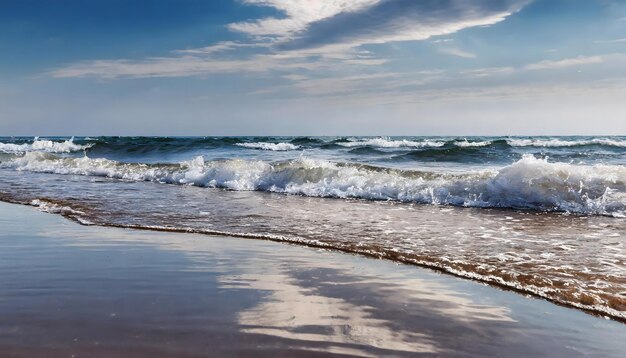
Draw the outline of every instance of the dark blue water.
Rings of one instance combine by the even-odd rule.
[[[66,151],[81,154],[85,153],[91,157],[104,157],[115,160],[131,162],[172,163],[190,159],[199,155],[209,160],[237,157],[270,160],[281,160],[307,156],[343,162],[357,162],[393,167],[409,168],[419,165],[447,167],[446,164],[482,166],[509,164],[528,154],[543,158],[547,157],[559,162],[591,164],[626,164],[626,137],[75,137],[72,142],[75,146],[46,147],[47,139],[58,142],[67,141],[71,137],[50,137],[39,140],[42,150],[52,152]],[[33,137],[0,137],[0,152],[11,153],[27,151],[34,141]]]

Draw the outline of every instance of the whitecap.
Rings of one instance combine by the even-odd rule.
[[[490,141],[475,141],[471,142],[466,139],[462,141],[455,141],[454,144],[459,147],[482,147],[491,145],[493,143]]]
[[[507,143],[512,146],[517,147],[570,147],[574,146],[597,145],[620,147],[626,148],[626,141],[616,140],[608,138],[595,138],[593,139],[568,140],[554,139],[507,139]]]
[[[427,140],[419,141],[413,141],[405,139],[398,140],[394,140],[382,137],[378,138],[371,138],[359,140],[353,140],[346,142],[340,142],[336,144],[346,147],[354,147],[367,146],[383,148],[400,148],[407,147],[411,148],[430,147],[440,147],[446,144],[442,141]]]
[[[74,137],[68,140],[61,142],[57,142],[50,140],[40,140],[39,137],[35,137],[32,143],[15,144],[13,143],[4,143],[0,142],[0,151],[7,153],[23,153],[40,151],[38,152],[59,153],[67,153],[79,151],[92,147],[94,144],[81,145],[74,143]]]
[[[289,143],[279,143],[257,142],[251,143],[238,143],[235,145],[239,146],[253,149],[257,149],[275,151],[283,151],[296,150],[300,148],[299,146]]]
[[[623,217],[626,212],[626,167],[613,165],[576,165],[565,163],[554,163],[528,155],[514,163],[496,170],[469,171],[462,174],[408,171],[342,163],[306,158],[277,163],[255,160],[236,159],[216,161],[205,161],[200,157],[175,165],[155,165],[122,163],[107,159],[77,158],[63,158],[48,153],[33,152],[0,164],[0,167],[47,173],[100,176],[118,179],[223,188],[234,190],[255,190],[318,197],[353,198],[474,207],[486,207],[509,208],[605,215]]]

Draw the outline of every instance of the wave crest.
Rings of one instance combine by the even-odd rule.
[[[279,143],[257,142],[252,143],[236,143],[237,146],[246,147],[246,148],[255,149],[267,150],[274,151],[283,151],[296,150],[300,148],[300,146],[289,143]]]
[[[626,148],[626,141],[623,141],[606,138],[595,138],[587,140],[572,140],[550,139],[507,139],[508,144],[514,147],[570,147],[581,146],[598,145],[605,146]]]
[[[415,148],[426,147],[439,147],[443,146],[447,142],[443,141],[426,140],[420,141],[413,141],[405,139],[395,140],[381,137],[379,138],[371,138],[360,140],[350,140],[346,142],[337,142],[338,145],[345,147],[354,147],[367,146],[383,148],[400,148],[411,147]]]
[[[492,143],[492,141],[473,141],[471,142],[466,139],[465,140],[459,141],[455,141],[454,144],[455,145],[459,147],[481,147],[490,146]]]
[[[61,142],[57,142],[50,140],[41,140],[36,136],[32,143],[15,144],[13,143],[4,143],[0,142],[0,151],[11,154],[33,152],[64,153],[76,152],[87,149],[93,146],[95,144],[90,144],[82,145],[74,143],[74,137],[68,140]]]
[[[520,160],[499,170],[472,171],[460,174],[391,169],[346,163],[338,163],[307,158],[275,163],[258,160],[247,160],[237,159],[214,161],[206,161],[201,157],[179,164],[156,164],[122,163],[107,159],[77,158],[62,158],[49,153],[31,152],[0,165],[0,167],[48,173],[99,176],[127,180],[224,188],[232,190],[254,190],[319,197],[356,198],[370,200],[382,200],[471,207],[528,209],[626,217],[626,167],[605,165],[586,166],[563,163],[553,163],[527,155]]]

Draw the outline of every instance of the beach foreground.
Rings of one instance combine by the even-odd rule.
[[[0,315],[0,355],[16,357],[123,357],[272,356],[314,356],[332,354],[350,356],[408,356],[417,353],[441,356],[618,356],[626,350],[626,327],[621,323],[600,318],[544,301],[419,268],[351,255],[263,241],[201,235],[168,233],[81,226],[59,216],[41,213],[24,206],[0,203]]]

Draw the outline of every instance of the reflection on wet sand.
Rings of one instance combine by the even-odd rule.
[[[464,320],[489,320],[514,321],[507,314],[508,308],[474,304],[470,299],[451,292],[443,285],[419,279],[414,279],[394,282],[375,278],[356,278],[339,282],[327,280],[343,276],[339,270],[326,268],[324,277],[318,277],[320,269],[310,268],[303,270],[300,265],[301,274],[306,271],[307,281],[292,276],[293,269],[278,267],[276,272],[260,274],[253,273],[227,277],[223,281],[226,287],[246,287],[256,290],[268,291],[269,295],[265,301],[254,307],[239,314],[239,320],[244,332],[265,334],[279,337],[307,341],[327,342],[344,345],[333,347],[334,351],[349,354],[357,354],[353,346],[370,346],[385,350],[439,353],[437,338],[422,333],[399,329],[397,323],[375,316],[381,304],[387,307],[402,307],[404,301],[427,303],[432,302],[433,313],[439,312],[443,316],[450,316]],[[349,291],[361,301],[369,301],[376,306],[366,304],[358,305],[345,298],[324,296],[324,287],[342,285],[342,292]],[[437,302],[447,302],[442,306],[437,306]],[[365,351],[358,355],[367,355]],[[335,289],[334,293],[342,293]]]
[[[5,318],[0,324],[0,355],[24,357],[37,356],[115,356],[136,357],[159,356],[186,357],[213,356],[280,356],[334,354],[352,356],[411,356],[417,353],[441,356],[492,356],[500,353],[509,356],[619,356],[626,348],[622,338],[626,329],[623,324],[601,319],[545,302],[409,266],[333,252],[253,240],[78,226],[59,217],[36,212],[29,208],[0,204],[0,287],[0,314]]]
[[[372,317],[371,312],[376,308],[369,306],[357,306],[343,299],[316,294],[313,289],[299,286],[297,281],[285,273],[276,272],[261,275],[249,274],[225,278],[224,284],[238,283],[244,280],[249,288],[270,292],[269,296],[258,305],[239,314],[239,322],[243,327],[242,332],[262,334],[302,341],[326,342],[333,344],[328,348],[337,353],[373,356],[360,351],[352,346],[369,346],[381,349],[411,352],[437,352],[432,338],[420,333],[404,331],[394,331],[387,320]]]

